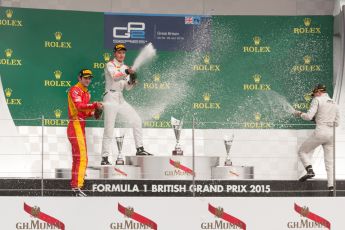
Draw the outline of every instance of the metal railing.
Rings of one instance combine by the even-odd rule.
[[[310,128],[316,125],[296,124],[288,124],[289,129],[207,129],[198,127],[218,123],[216,122],[198,122],[194,117],[192,121],[185,121],[186,125],[192,127],[182,131],[182,141],[186,156],[193,158],[191,168],[193,172],[198,171],[198,164],[196,159],[201,156],[212,156],[226,158],[226,153],[224,148],[223,137],[225,133],[235,133],[234,143],[230,152],[231,160],[238,166],[254,164],[254,180],[263,180],[266,178],[273,180],[285,180],[289,181],[299,179],[296,177],[292,178],[297,172],[298,168],[293,168],[285,173],[274,170],[262,170],[265,166],[265,161],[268,169],[278,162],[290,162],[298,164],[299,160],[297,155],[298,147],[312,130],[298,130],[299,127],[303,127],[310,126]],[[68,158],[71,163],[70,143],[65,132],[49,132],[57,127],[49,127],[45,126],[45,116],[38,119],[24,119],[28,121],[40,122],[41,126],[28,127],[35,130],[35,133],[16,126],[20,133],[12,132],[12,135],[2,135],[0,131],[0,143],[4,143],[8,140],[28,138],[21,144],[25,146],[27,153],[0,151],[0,157],[2,157],[3,165],[0,175],[3,179],[10,179],[12,173],[17,178],[33,178],[40,179],[40,195],[42,196],[51,189],[45,187],[45,180],[55,177],[54,164],[50,165],[45,165],[51,161],[60,161],[60,157]],[[146,133],[153,132],[148,136],[144,136],[144,142],[148,147],[149,150],[152,146],[159,151],[158,156],[170,156],[176,142],[172,129],[153,129],[145,129]],[[102,128],[93,128],[99,132],[91,134],[87,134],[87,142],[90,147],[97,145],[97,149],[91,148],[88,155],[91,160],[88,165],[99,165],[101,156],[100,151],[102,136]],[[345,172],[336,173],[336,161],[345,161],[345,156],[336,156],[336,147],[337,143],[345,143],[345,140],[336,140],[336,129],[334,125],[332,129],[333,137],[333,181],[334,191],[333,195],[337,196],[336,175],[345,178]],[[10,163],[17,161],[10,158],[20,159],[17,156],[23,156],[23,160],[36,167],[23,167],[23,170],[11,170]],[[129,152],[129,147],[133,149],[134,141],[131,135],[126,136],[125,149],[126,155],[134,155]],[[193,173],[190,179],[190,183],[195,187],[200,179]],[[226,125],[243,127],[243,123],[217,122]],[[290,155],[285,154],[290,148],[295,150]],[[324,156],[316,156],[314,160],[321,161]],[[98,121],[86,120],[87,126],[93,123]],[[33,146],[37,147],[40,146],[40,152],[36,150],[32,151]],[[30,144],[29,138],[34,138],[36,142]],[[215,183],[219,179],[209,180],[209,183]],[[294,192],[310,192],[310,190],[299,190]],[[279,127],[286,124],[274,124],[274,127]],[[3,162],[8,159],[9,167],[5,167],[6,163]],[[323,190],[314,190],[311,192],[326,191],[327,187]],[[316,172],[319,175],[325,176],[325,173]],[[192,190],[192,195],[196,197],[196,192]],[[116,149],[114,144],[114,153],[112,157],[116,154]],[[221,159],[218,166],[223,166]],[[52,143],[49,142],[50,138],[54,140]],[[288,134],[288,139],[283,137]],[[278,134],[283,136],[272,136]],[[128,127],[127,123],[122,124]],[[64,146],[64,148],[59,148],[59,146]],[[209,150],[213,148],[215,152]],[[19,162],[22,166],[24,162]],[[285,191],[275,191],[278,193]],[[285,146],[280,149],[279,146]],[[55,148],[53,152],[51,148]],[[122,128],[128,130],[129,128]],[[273,138],[266,138],[270,136]]]

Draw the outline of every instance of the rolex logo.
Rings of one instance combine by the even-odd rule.
[[[109,61],[111,56],[110,53],[104,53],[103,55],[105,63],[106,62],[108,62]]]
[[[254,82],[257,84],[259,84],[262,77],[260,76],[262,75],[256,74],[254,75],[253,76]]]
[[[271,85],[269,84],[262,84],[262,76],[259,74],[254,74],[252,77],[252,78],[254,81],[254,83],[244,84],[243,85],[243,90],[250,91],[267,91],[271,90]]]
[[[308,27],[310,26],[312,21],[311,18],[304,18],[303,22],[304,20],[304,24],[307,28]]]
[[[56,70],[53,72],[55,79],[45,80],[44,81],[44,86],[47,87],[71,87],[71,81],[61,80],[62,74],[63,74],[61,70]]]
[[[221,218],[223,216],[224,210],[222,207],[218,207],[215,211],[215,216],[219,218]]]
[[[310,107],[310,102],[312,99],[312,94],[310,93],[306,93],[303,95],[304,101],[302,101],[296,102],[292,105],[294,109],[301,110],[309,109]]]
[[[159,120],[160,118],[160,114],[158,113],[152,116],[154,117],[151,117],[155,120]]]
[[[208,102],[209,101],[210,101],[211,94],[207,93],[204,93],[203,96],[204,101]]]
[[[6,48],[5,53],[6,58],[11,58],[13,51],[12,49],[7,49]]]
[[[37,217],[39,216],[40,212],[40,208],[36,206],[35,205],[32,209],[30,214],[34,217],[38,218]]]
[[[57,81],[58,80],[61,78],[62,74],[63,73],[59,70],[55,70],[57,71],[54,71],[54,75]]]
[[[309,102],[312,98],[312,97],[310,93],[306,93],[305,95],[304,93],[304,97],[305,101]]]
[[[6,11],[6,17],[10,19],[11,17],[12,19],[13,14],[13,10],[9,9],[7,10]]]
[[[22,105],[22,99],[9,98],[13,95],[12,94],[13,90],[11,88],[7,88],[4,90],[6,98],[6,103],[9,105]]]
[[[322,65],[314,64],[314,61],[312,57],[313,56],[307,55],[303,57],[303,63],[294,65],[291,69],[291,72],[299,73],[304,72],[318,72],[322,71]]]
[[[5,92],[6,97],[11,97],[12,93],[13,92],[11,88],[7,88],[6,87]]]
[[[211,58],[209,54],[205,54],[202,58],[203,63],[197,64],[192,67],[194,71],[211,72],[218,72],[222,71],[220,69],[221,66],[218,64],[211,63]]]
[[[2,26],[19,27],[23,27],[23,21],[21,20],[15,20],[13,19],[13,15],[14,11],[11,9],[7,9],[5,12],[5,16],[4,18],[0,20],[0,27]]]
[[[44,47],[47,48],[58,48],[71,49],[72,47],[72,42],[70,41],[61,41],[63,36],[62,32],[58,31],[54,33],[55,41],[44,41]]]
[[[258,112],[254,114],[255,118],[255,121],[258,122],[261,120],[261,114]]]
[[[312,19],[310,18],[304,18],[303,20],[304,26],[298,27],[293,28],[293,33],[296,34],[300,35],[317,34],[321,34],[321,27],[319,26],[312,26]]]
[[[210,56],[209,55],[205,55],[203,58],[204,62],[206,65],[210,64]]]
[[[14,59],[13,56],[13,50],[11,49],[6,49],[5,48],[4,53],[5,58],[1,58],[0,61],[0,65],[17,66],[22,66],[22,60],[18,59]]]
[[[60,109],[56,109],[54,112],[56,118],[59,119],[60,119],[61,115],[62,115],[62,111]]]
[[[125,214],[124,212],[125,216],[125,217],[129,217],[129,218],[133,215],[134,211],[134,208],[132,207],[129,207],[125,208]]]
[[[310,212],[308,207],[303,207],[301,210],[300,214],[302,215],[300,216],[306,217],[309,213]]]
[[[159,74],[155,74],[153,77],[154,82],[159,82],[160,80],[160,75]]]
[[[54,34],[55,36],[55,38],[57,41],[61,40],[62,36],[62,33],[60,32],[55,32]]]
[[[102,61],[96,62],[93,63],[93,68],[96,69],[104,69],[105,67],[105,63],[104,63],[105,62],[109,62],[111,58],[111,54],[109,53],[103,53],[103,55],[102,56],[104,61]]]
[[[160,74],[156,73],[151,76],[151,81],[144,82],[143,87],[146,90],[166,90],[171,88],[171,84],[170,82],[162,81],[161,76]]]
[[[270,46],[266,44],[261,44],[263,43],[262,38],[258,36],[254,36],[252,39],[253,43],[252,44],[243,46],[243,52],[246,53],[269,53],[271,52],[271,48]]]
[[[219,102],[210,102],[211,96],[211,94],[206,92],[202,95],[202,97],[204,101],[202,102],[196,102],[192,104],[194,110],[195,109],[221,109],[221,103]]]
[[[257,46],[260,45],[261,39],[259,36],[254,36],[256,37],[253,37],[254,44]]]
[[[309,65],[310,64],[312,59],[311,56],[308,55],[303,57],[304,63],[304,64]]]
[[[273,126],[273,124],[269,122],[263,121],[262,120],[262,115],[258,112],[257,112],[253,114],[254,116],[254,121],[246,122],[245,121],[244,126],[245,128],[254,129],[265,129],[272,128]]]

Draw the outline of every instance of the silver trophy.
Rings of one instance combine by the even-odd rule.
[[[124,160],[122,154],[122,149],[123,145],[124,135],[119,136],[115,137],[117,145],[118,151],[118,155],[116,161],[116,165],[124,165]]]
[[[175,150],[172,151],[172,155],[183,155],[183,152],[181,148],[180,141],[180,137],[182,129],[183,124],[183,120],[178,120],[173,117],[171,117],[171,124],[174,130],[176,141]]]
[[[225,166],[232,166],[232,163],[230,157],[230,150],[234,139],[234,135],[233,133],[231,137],[227,136],[224,137],[224,142],[226,150],[227,156],[225,162]]]

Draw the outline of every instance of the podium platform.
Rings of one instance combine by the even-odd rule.
[[[213,179],[218,180],[231,180],[254,179],[254,167],[250,166],[223,166],[224,164],[223,157],[213,156],[198,156],[194,158],[191,156],[126,156],[125,165],[88,166],[86,173],[86,179],[101,179],[124,180],[136,180],[140,179],[155,180],[209,180]],[[55,177],[58,178],[71,179],[71,169],[64,168],[60,169],[59,168],[55,170]]]
[[[128,164],[137,166],[141,168],[142,179],[161,180],[186,180],[193,179],[193,175],[195,180],[199,180],[211,179],[211,168],[217,166],[218,162],[218,157],[199,156],[194,158],[194,164],[192,156],[147,156],[143,157],[139,156],[127,156],[126,161]],[[194,171],[193,168],[193,163],[194,165]]]

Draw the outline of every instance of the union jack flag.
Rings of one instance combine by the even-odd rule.
[[[193,24],[193,17],[188,16],[188,18],[186,15],[185,20],[185,24]]]

